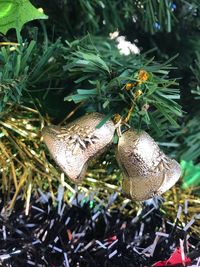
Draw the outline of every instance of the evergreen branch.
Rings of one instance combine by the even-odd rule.
[[[86,101],[87,105],[86,109],[90,110],[94,110],[105,113],[110,113],[114,114],[119,113],[122,117],[126,117],[127,111],[132,106],[134,106],[134,111],[130,118],[129,123],[133,124],[131,117],[133,116],[138,118],[137,122],[138,128],[139,118],[149,124],[152,120],[152,116],[149,116],[152,112],[153,107],[162,113],[163,117],[176,127],[179,127],[176,121],[181,115],[181,107],[175,100],[179,99],[179,91],[177,87],[177,81],[169,79],[168,74],[171,67],[167,61],[166,64],[159,64],[151,60],[149,61],[141,55],[130,54],[129,56],[124,56],[120,54],[114,43],[110,41],[99,43],[98,38],[93,38],[91,44],[91,37],[73,45],[72,42],[65,51],[64,57],[67,63],[64,66],[64,70],[68,79],[73,80],[75,84],[73,92],[64,99],[68,101],[72,100],[76,103]],[[139,76],[142,71],[149,77],[145,79]],[[130,84],[131,86],[130,91],[126,86]]]
[[[181,144],[181,148],[179,152],[180,154],[181,159],[188,161],[194,160],[192,161],[198,162],[200,157],[200,147],[199,145],[200,141],[200,137],[199,133],[200,131],[199,118],[199,114],[197,114],[194,118],[190,119],[183,125],[181,130],[180,132],[176,134],[178,139],[178,136],[180,140],[179,141]]]
[[[52,80],[60,76],[61,62],[56,59],[60,56],[60,49],[62,45],[60,39],[51,45],[47,49],[42,46],[36,44],[36,43],[33,39],[30,43],[26,42],[24,44],[17,47],[1,47],[0,52],[0,112],[5,108],[7,102],[22,103],[25,99],[26,92],[32,88],[36,85],[45,81],[49,83]],[[39,60],[37,59],[40,54]]]

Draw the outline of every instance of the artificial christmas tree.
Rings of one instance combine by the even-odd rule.
[[[1,191],[1,239],[0,260],[4,266],[78,266],[98,266],[99,255],[102,255],[99,266],[150,266],[157,261],[167,262],[173,252],[181,251],[183,266],[188,255],[196,255],[192,260],[198,257],[194,247],[198,247],[199,237],[199,218],[197,214],[199,209],[199,159],[200,155],[199,134],[199,24],[199,2],[195,0],[191,1],[148,0],[142,1],[122,1],[58,0],[52,1],[0,0],[0,30],[1,34],[0,67],[0,165]],[[181,164],[182,176],[175,186],[163,195],[164,199],[156,198],[142,203],[128,198],[121,187],[123,180],[127,174],[127,164],[130,178],[137,168],[121,151],[118,157],[122,171],[118,166],[115,157],[115,149],[119,146],[124,134],[128,133],[127,127],[132,128],[138,135],[144,131],[154,139],[166,155],[167,159],[174,158]],[[52,158],[42,139],[42,129],[52,124],[59,130],[60,138],[68,144],[67,126],[94,112],[100,112],[102,120],[98,120],[98,130],[111,124],[111,136],[105,146],[112,141],[112,145],[106,152],[96,159],[89,155],[90,162],[82,184],[77,186],[70,182]],[[73,150],[88,149],[97,142],[84,135],[84,142],[73,131],[73,136],[78,144]],[[173,183],[165,184],[167,189],[176,182],[181,172],[174,160],[166,177],[174,177]],[[126,179],[125,190],[130,196],[130,181]],[[60,143],[62,149],[66,152],[67,148]],[[37,260],[36,249],[41,257]],[[155,190],[160,191],[158,187],[155,181]],[[93,123],[93,132],[97,131]]]

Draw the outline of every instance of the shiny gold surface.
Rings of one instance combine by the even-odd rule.
[[[5,113],[1,114],[0,123],[0,162],[1,192],[3,193],[5,201],[5,209],[10,211],[14,206],[16,198],[21,196],[26,201],[25,206],[25,211],[29,210],[30,195],[37,195],[38,189],[45,192],[50,192],[53,200],[56,198],[58,186],[61,183],[65,189],[64,198],[65,203],[70,203],[72,194],[76,191],[81,194],[87,192],[88,197],[93,196],[98,205],[106,205],[107,198],[114,194],[119,194],[117,199],[110,208],[114,210],[119,209],[127,217],[133,216],[141,210],[141,202],[128,199],[122,194],[120,184],[122,178],[118,168],[113,160],[112,151],[109,151],[110,156],[103,161],[94,161],[94,165],[88,168],[87,176],[83,183],[77,187],[71,183],[64,175],[59,172],[55,165],[52,165],[49,161],[44,152],[44,145],[41,141],[40,130],[44,122],[38,111],[25,107],[12,105],[7,108]],[[191,186],[188,188],[183,188],[183,176],[170,191],[169,189],[164,195],[165,200],[162,204],[160,210],[165,220],[174,221],[177,215],[178,208],[181,204],[184,208],[187,201],[187,217],[182,213],[179,221],[183,224],[186,218],[189,222],[196,214],[200,213],[200,209],[199,188]],[[191,232],[199,235],[200,220],[196,220],[191,227]]]
[[[146,132],[142,131],[139,133],[131,128],[120,136],[116,152],[117,161],[122,169],[123,174],[123,178],[122,185],[125,192],[133,199],[142,201],[153,197],[161,194],[165,192],[175,184],[178,180],[181,174],[181,170],[179,165],[176,161],[169,158],[162,152],[156,143]]]
[[[73,182],[77,183],[81,182],[85,175],[87,169],[88,161],[92,158],[98,155],[103,152],[108,145],[112,143],[112,140],[114,135],[115,127],[112,121],[108,121],[101,127],[97,129],[96,127],[102,120],[104,116],[98,113],[92,113],[82,117],[78,119],[74,122],[70,123],[64,127],[54,126],[45,127],[42,132],[43,137],[46,144],[53,158],[63,171]]]

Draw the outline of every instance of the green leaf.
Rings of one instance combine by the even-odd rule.
[[[102,127],[109,119],[112,119],[110,118],[114,115],[113,114],[111,111],[110,113],[106,115],[96,127],[98,129]]]
[[[64,98],[64,101],[74,101],[74,103],[78,103],[84,101],[84,100],[88,100],[89,99],[89,95],[73,94],[75,95],[71,95]]]
[[[29,58],[30,57],[33,50],[36,44],[37,43],[33,40],[32,40],[29,45],[25,53],[21,63],[21,69],[22,69],[24,70],[27,65],[27,62]]]
[[[78,103],[88,99],[92,96],[96,96],[97,94],[97,90],[95,89],[77,89],[77,93],[79,94],[70,95],[64,98],[64,101],[75,101],[73,102]]]
[[[77,93],[83,95],[97,95],[97,89],[77,89]]]
[[[149,116],[152,126],[159,136],[163,133],[162,132],[158,124],[154,118],[154,116],[150,113],[149,112]]]
[[[37,19],[45,19],[49,18],[45,14],[41,12],[30,3],[29,0],[0,0],[0,31],[1,33],[6,34],[9,29],[14,28],[18,31],[20,31],[25,23]]]

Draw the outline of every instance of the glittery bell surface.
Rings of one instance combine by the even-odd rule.
[[[145,131],[138,132],[135,130],[131,129],[122,134],[122,135],[119,139],[118,145],[116,149],[116,157],[119,164],[121,168],[123,173],[123,177],[122,186],[124,191],[133,199],[142,201],[153,197],[161,194],[165,192],[173,186],[178,180],[181,174],[180,165],[176,161],[171,159],[164,154],[160,149],[154,140]]]
[[[101,122],[104,117],[104,115],[97,113],[91,113],[80,118],[64,127],[54,126],[50,126],[43,128],[42,133],[45,142],[49,150],[51,155],[56,162],[71,181],[78,183],[84,178],[88,163],[89,160],[103,152],[108,145],[112,143],[113,138],[115,129],[114,123],[110,120],[106,122],[103,126],[97,129],[96,126]]]

